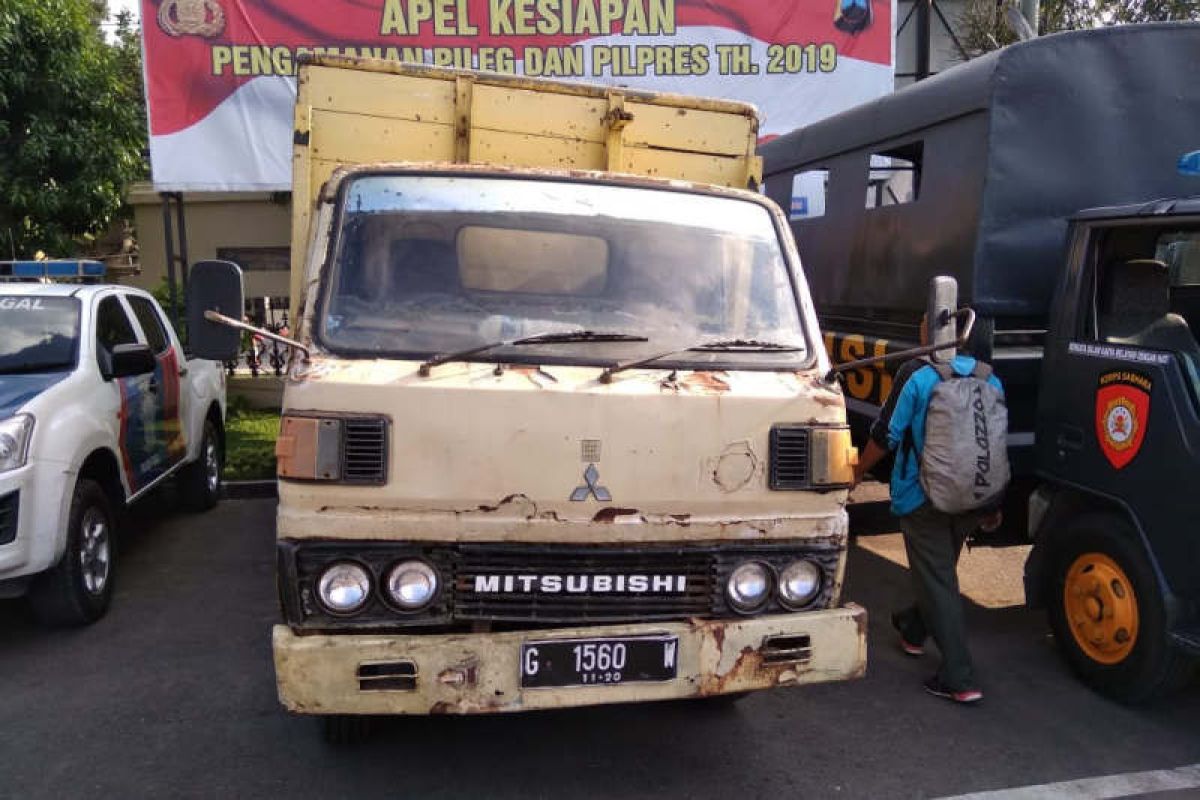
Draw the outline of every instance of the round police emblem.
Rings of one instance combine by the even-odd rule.
[[[1138,422],[1135,409],[1129,401],[1121,396],[1110,401],[1104,415],[1104,431],[1109,444],[1116,450],[1123,450],[1131,446],[1137,431]]]

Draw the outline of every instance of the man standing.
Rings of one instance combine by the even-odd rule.
[[[911,656],[923,655],[926,636],[931,633],[943,657],[939,671],[924,684],[929,693],[964,704],[978,702],[983,696],[977,684],[967,644],[963,606],[957,576],[957,562],[965,540],[978,528],[994,529],[1000,522],[999,510],[946,513],[934,507],[923,489],[919,472],[926,438],[926,417],[934,390],[948,373],[951,380],[977,375],[975,358],[958,354],[942,373],[929,362],[919,358],[905,363],[899,371],[856,470],[855,484],[890,451],[896,455],[890,483],[892,512],[899,518],[916,596],[916,605],[892,615],[892,622],[900,634],[902,650]],[[1000,381],[986,369],[986,382],[1002,393]],[[921,343],[926,345],[928,337],[924,318],[920,327]]]

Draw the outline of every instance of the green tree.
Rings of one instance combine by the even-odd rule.
[[[121,209],[127,184],[145,174],[145,129],[138,34],[128,14],[119,19],[115,44],[108,44],[99,24],[104,20],[104,4],[95,0],[0,0],[0,52],[4,53],[4,68],[0,70],[0,256],[30,257],[39,249],[51,255],[71,255],[94,234],[109,228]]]
[[[1063,31],[1098,27],[1107,25],[1200,19],[1200,0],[1042,0],[1039,4],[1039,34],[1043,35]],[[1020,8],[1018,0],[967,0],[959,17],[962,44],[970,58],[1017,41],[1018,37],[1008,21],[1008,8]]]

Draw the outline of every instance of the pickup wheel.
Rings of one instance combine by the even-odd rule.
[[[214,507],[219,500],[222,468],[222,443],[216,427],[211,420],[205,419],[199,457],[196,461],[183,467],[178,478],[178,486],[185,506],[194,511],[206,511]]]
[[[69,514],[66,548],[62,557],[53,568],[37,577],[32,585],[29,597],[34,615],[44,624],[58,626],[80,626],[94,622],[106,612],[112,598],[115,558],[115,518],[108,497],[98,483],[88,479],[80,479],[75,486]]]
[[[370,737],[373,722],[372,717],[352,715],[329,715],[320,717],[323,737],[328,744],[341,747],[354,745],[364,742]]]
[[[1153,570],[1136,543],[1136,533],[1128,522],[1114,515],[1087,515],[1073,522],[1050,554],[1051,580],[1048,596],[1050,622],[1063,655],[1076,674],[1093,689],[1118,701],[1129,703],[1146,702],[1179,688],[1188,677],[1191,663],[1169,640],[1165,603]]]

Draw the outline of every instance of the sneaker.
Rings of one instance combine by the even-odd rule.
[[[945,686],[936,675],[924,683],[925,690],[932,695],[948,699],[960,704],[972,704],[983,700],[983,692],[976,688],[971,688],[954,691]]]
[[[915,657],[923,656],[925,652],[924,644],[914,643],[906,639],[898,614],[892,613],[891,620],[893,626],[899,635],[899,643],[902,650],[905,654]]]

